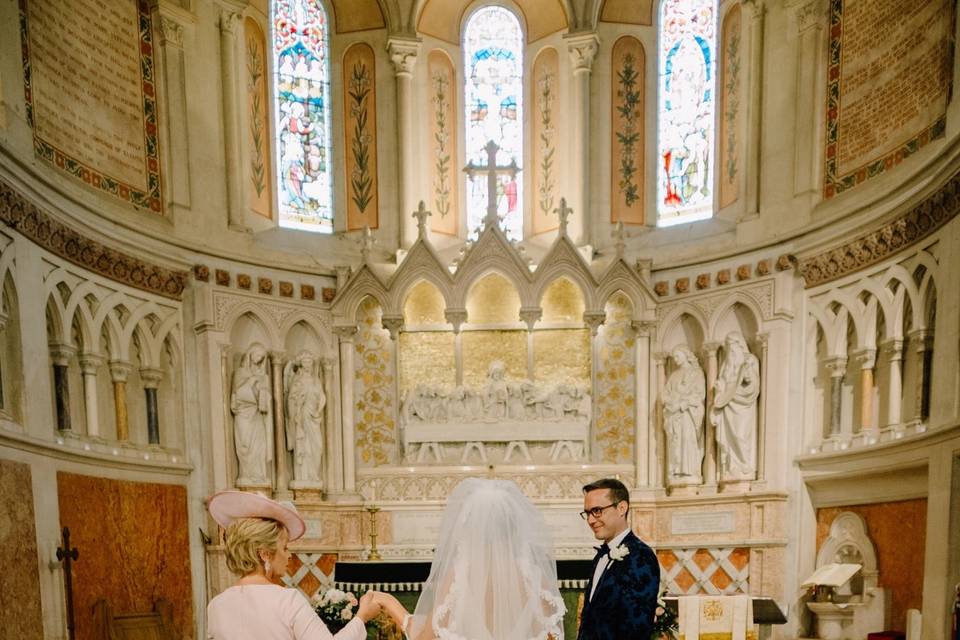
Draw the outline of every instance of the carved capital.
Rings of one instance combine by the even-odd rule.
[[[461,325],[467,321],[467,313],[466,309],[453,309],[449,308],[444,311],[445,318],[453,327],[454,333],[459,333]]]
[[[285,352],[277,350],[278,351],[271,351],[269,355],[270,355],[271,364],[275,367],[278,367],[283,365],[286,356]]]
[[[235,36],[236,34],[237,28],[242,19],[242,14],[236,11],[224,8],[220,10],[219,24],[222,35]]]
[[[352,342],[357,332],[357,325],[338,325],[333,327],[334,334],[338,336],[340,342],[344,342],[348,343]]]
[[[754,20],[759,20],[764,17],[767,9],[766,6],[766,0],[742,0],[742,5],[750,11],[751,19]]]
[[[542,316],[542,307],[521,307],[519,314],[520,320],[527,324],[528,330],[532,331],[535,324]]]
[[[910,343],[917,353],[922,353],[933,348],[933,331],[926,329],[916,329],[908,332],[908,336]]]
[[[70,359],[76,355],[76,348],[70,345],[63,343],[49,343],[49,353],[54,365],[59,366],[68,366]]]
[[[769,341],[769,333],[765,332],[760,332],[755,335],[754,340],[755,347],[761,350],[766,349],[768,345]]]
[[[403,328],[404,320],[402,315],[388,315],[384,314],[381,319],[382,326],[390,332],[391,339],[395,341],[398,337],[399,331]]]
[[[181,48],[183,47],[183,25],[168,16],[161,15],[160,20],[160,37],[161,44],[169,44]]]
[[[587,33],[571,34],[565,37],[568,47],[568,52],[573,68],[575,74],[580,73],[590,73],[593,62],[599,49],[599,39],[595,33]]]
[[[797,7],[796,12],[798,31],[802,33],[814,28],[820,28],[824,25],[826,16],[826,9],[823,0],[813,0]]]
[[[631,322],[631,326],[639,337],[648,337],[653,335],[658,325],[656,321],[642,320],[635,320]]]
[[[844,356],[832,356],[824,359],[823,364],[825,368],[829,371],[832,378],[842,378],[846,373],[847,358]]]
[[[888,362],[894,362],[902,360],[903,354],[904,340],[895,338],[886,341],[880,344],[880,349],[881,353]]]
[[[416,63],[420,48],[420,40],[390,38],[387,44],[387,51],[397,76],[410,76]]]
[[[102,365],[104,360],[100,355],[92,353],[87,352],[80,354],[79,361],[80,368],[83,375],[96,375],[98,368]]]
[[[864,348],[857,351],[854,355],[854,357],[859,364],[862,370],[869,370],[874,368],[876,363],[876,349],[870,348]]]
[[[585,311],[583,314],[583,319],[584,323],[590,330],[592,335],[596,335],[600,325],[603,324],[606,318],[606,311]]]
[[[163,373],[162,369],[151,367],[140,368],[140,377],[144,388],[149,389],[151,388],[156,389],[163,378]]]
[[[110,360],[109,365],[112,380],[115,382],[125,383],[127,380],[129,375],[132,370],[132,366],[129,362],[116,360]]]

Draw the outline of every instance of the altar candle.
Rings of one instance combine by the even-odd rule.
[[[371,484],[371,501],[376,501],[377,496],[376,493],[376,481],[372,479]]]

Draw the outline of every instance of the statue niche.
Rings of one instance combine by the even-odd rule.
[[[711,422],[716,428],[716,434],[720,457],[720,479],[727,482],[756,479],[757,401],[760,390],[759,360],[748,350],[744,337],[739,332],[732,332],[725,338],[725,358],[714,388],[714,401],[711,411]]]
[[[234,416],[234,436],[238,467],[237,487],[263,488],[272,486],[270,471],[273,458],[273,450],[270,379],[267,370],[267,352],[261,344],[253,344],[241,358],[238,369],[234,372],[230,404],[231,411]]]
[[[309,351],[303,351],[285,365],[284,374],[286,433],[286,448],[293,453],[294,488],[322,488],[323,445],[325,434],[325,424],[324,411],[327,401],[319,371],[319,360]]]
[[[668,482],[669,486],[699,485],[702,481],[701,469],[704,456],[704,423],[706,386],[704,373],[692,351],[685,345],[681,345],[672,350],[671,357],[677,367],[671,374],[666,383],[661,396],[664,415],[664,429],[667,441],[667,460]]]
[[[506,365],[500,361],[493,361],[488,368],[486,384],[479,388],[469,388],[462,385],[449,389],[418,385],[406,393],[401,404],[402,441],[408,456],[416,452],[416,462],[423,462],[431,452],[436,462],[443,462],[442,444],[464,445],[461,461],[466,462],[471,452],[476,451],[482,461],[486,462],[487,444],[506,444],[504,462],[508,462],[516,450],[528,461],[532,460],[527,444],[533,443],[550,443],[550,460],[557,461],[565,450],[572,459],[578,460],[584,457],[589,436],[591,402],[588,390],[567,383],[547,384],[527,380],[511,381],[506,379]]]

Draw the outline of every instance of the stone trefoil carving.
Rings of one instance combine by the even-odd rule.
[[[731,332],[725,339],[725,358],[714,388],[714,401],[711,411],[711,422],[715,426],[719,451],[721,481],[730,482],[755,479],[756,473],[757,401],[760,391],[760,380],[759,361],[749,350],[743,336],[737,332]]]
[[[704,438],[704,423],[706,390],[705,375],[692,351],[685,345],[680,345],[672,350],[671,357],[677,367],[670,375],[662,393],[664,412],[664,430],[666,435],[668,457],[667,461],[668,485],[675,486],[699,484],[703,481],[701,472],[705,449]]]
[[[310,352],[302,351],[284,367],[286,434],[286,445],[288,450],[293,452],[294,488],[322,487],[325,428],[324,412],[327,401],[319,368],[319,360]]]
[[[267,370],[267,351],[261,344],[253,344],[241,358],[239,369],[234,372],[230,405],[234,418],[234,436],[238,467],[237,487],[271,487],[269,464],[273,459],[270,379]]]

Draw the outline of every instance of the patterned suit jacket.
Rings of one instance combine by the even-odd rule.
[[[630,531],[621,544],[626,546],[630,552],[623,559],[615,561],[611,560],[601,577],[593,597],[589,598],[593,583],[593,573],[600,558],[595,558],[591,571],[591,578],[586,587],[578,640],[650,640],[660,583],[659,563],[653,550]]]

